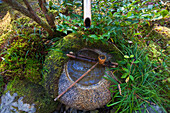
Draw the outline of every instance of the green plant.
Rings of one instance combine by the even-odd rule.
[[[118,82],[114,82],[109,76],[106,79],[110,80],[116,84],[111,86],[110,90],[113,94],[113,96],[111,102],[106,105],[109,106],[114,106],[112,107],[116,109],[116,112],[120,112],[125,113],[123,112],[131,113],[134,111],[138,111],[142,110],[141,106],[152,105],[156,105],[160,106],[166,113],[165,107],[164,109],[163,105],[166,106],[168,105],[164,104],[169,102],[170,101],[166,99],[167,95],[166,93],[167,91],[167,87],[163,82],[163,80],[167,79],[166,76],[161,73],[160,73],[159,69],[163,68],[166,66],[162,63],[161,65],[159,62],[151,62],[147,53],[147,49],[140,50],[136,45],[130,47],[126,47],[124,51],[125,57],[124,55],[124,60],[119,62],[119,67],[114,71],[117,71],[119,78],[120,79],[122,83],[118,85]],[[142,108],[146,111],[148,109],[144,108]]]
[[[152,1],[148,0],[144,1],[136,0],[128,0],[124,1],[114,0],[107,0],[107,2],[104,2],[100,0],[95,0],[93,1],[92,2],[92,20],[91,27],[87,29],[85,28],[84,27],[82,16],[82,12],[80,13],[73,11],[73,13],[65,14],[65,12],[62,12],[63,6],[67,6],[68,5],[74,7],[74,10],[78,10],[79,8],[81,11],[80,3],[76,3],[72,2],[67,4],[65,2],[62,4],[57,4],[50,2],[49,3],[50,7],[54,10],[58,10],[58,15],[56,18],[58,22],[57,29],[57,30],[66,34],[70,33],[71,32],[76,32],[77,30],[85,32],[84,33],[82,37],[88,41],[93,42],[99,40],[106,42],[109,40],[121,47],[119,44],[123,43],[127,43],[127,40],[130,40],[135,41],[141,44],[142,43],[148,38],[147,34],[151,31],[152,27],[151,21],[160,18],[158,19],[163,18],[169,15],[167,10],[163,8],[161,2],[156,1],[158,0]],[[149,26],[148,30],[144,29],[145,26]],[[162,9],[159,9],[159,7],[162,7]]]

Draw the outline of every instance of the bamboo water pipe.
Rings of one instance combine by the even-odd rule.
[[[91,24],[91,0],[83,0],[83,4],[84,14],[84,24],[86,28],[90,28]]]

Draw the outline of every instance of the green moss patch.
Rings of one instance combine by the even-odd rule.
[[[44,46],[41,38],[33,34],[22,34],[20,35],[14,36],[9,38],[7,42],[4,46],[5,47],[1,50],[0,59],[0,71],[5,73],[1,74],[5,77],[15,78],[16,76],[22,79],[26,78],[33,82],[39,82],[41,79],[42,78],[41,73],[42,64],[43,54],[45,54],[44,49],[43,51]]]

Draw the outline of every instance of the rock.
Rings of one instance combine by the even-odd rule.
[[[154,39],[156,43],[160,42],[159,45],[163,48],[165,48],[169,46],[168,43],[169,45],[170,33],[170,28],[163,26],[161,26],[155,25],[153,31],[151,35],[152,38],[153,36],[153,40]]]
[[[149,106],[147,105],[146,109],[142,104],[141,109],[142,107],[141,112],[143,113],[147,111],[149,113],[166,113],[161,109],[163,108],[161,108],[157,105],[153,105]],[[137,113],[140,113],[138,110]],[[137,112],[132,112],[135,113]]]
[[[58,95],[58,89],[59,79],[63,72],[64,64],[68,61],[68,57],[65,55],[71,51],[74,53],[76,53],[80,50],[84,48],[95,49],[97,49],[103,52],[111,53],[112,56],[115,56],[110,59],[113,62],[115,62],[122,59],[123,57],[119,51],[113,46],[108,44],[104,44],[104,43],[100,41],[94,42],[85,42],[87,41],[82,38],[83,33],[81,32],[75,33],[77,34],[72,33],[68,35],[62,39],[56,44],[55,49],[49,52],[45,59],[44,66],[45,71],[44,73],[45,83],[44,85],[46,89],[51,96],[52,98],[56,98]],[[66,88],[63,84],[63,90],[60,91],[62,91]],[[96,92],[96,97],[100,96],[97,93]],[[89,95],[91,98],[95,95]],[[76,97],[77,92],[74,92],[74,93]],[[105,93],[106,92],[102,92],[104,96]],[[102,104],[105,103],[100,100]],[[91,101],[90,99],[87,101]],[[97,106],[100,107],[100,106],[101,105]],[[73,98],[72,100],[74,100]],[[84,103],[85,105],[85,102]],[[91,108],[92,110],[92,107]],[[94,108],[95,110],[95,107]]]
[[[27,80],[15,80],[7,84],[7,90],[5,90],[10,92],[6,93],[6,94],[5,98],[2,98],[2,108],[5,110],[14,110],[18,112],[21,111],[23,111],[31,113],[49,113],[54,111],[57,105],[57,102],[54,102],[52,98],[48,96],[48,95],[45,90],[42,86],[31,82]],[[14,100],[18,99],[17,100],[17,101]],[[5,113],[7,112],[2,112]],[[14,96],[11,96],[12,95]],[[16,108],[18,109],[15,109]]]
[[[25,103],[25,105],[22,100],[24,98],[22,97],[21,97],[17,100],[19,101],[15,101],[16,96],[17,98],[17,93],[15,93],[12,95],[11,96],[9,90],[6,94],[1,97],[1,103],[0,108],[1,108],[0,112],[3,113],[11,113],[12,111],[16,112],[21,111],[32,113],[35,113],[36,109],[34,106],[35,105],[31,105],[30,107],[30,105]]]
[[[61,102],[70,107],[75,108],[81,110],[93,110],[97,108],[99,108],[103,106],[109,102],[111,98],[111,94],[109,90],[110,83],[109,82],[109,81],[101,77],[105,76],[106,78],[105,72],[106,74],[111,76],[111,75],[107,70],[106,72],[106,68],[100,65],[98,65],[92,70],[84,77],[63,95],[60,99]],[[90,69],[94,64],[91,63],[86,61],[86,62],[74,59],[73,60],[69,60],[67,64],[65,64],[63,72],[59,80],[59,94],[61,94],[63,92],[80,77],[89,69]],[[84,50],[80,50],[82,55],[97,59],[98,57],[98,53],[102,54],[102,53],[102,52],[98,50],[86,49],[82,49]],[[107,54],[105,53],[103,53],[103,54]]]
[[[12,18],[10,13],[8,10],[6,14],[1,20],[0,18],[0,36],[3,35],[5,30],[8,31],[6,30],[10,31],[11,29],[11,24],[10,23]]]

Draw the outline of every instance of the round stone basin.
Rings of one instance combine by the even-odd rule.
[[[93,110],[97,108],[99,108],[103,106],[109,102],[111,98],[111,94],[109,90],[110,83],[102,77],[105,76],[106,78],[106,73],[110,76],[113,76],[107,71],[106,71],[106,67],[103,66],[99,64],[93,69],[83,78],[71,88],[62,96],[60,98],[60,102],[61,102],[67,106],[77,109],[82,110]],[[70,59],[64,66],[63,72],[59,79],[58,90],[58,95],[62,93],[79,78],[92,67],[95,63],[80,60],[76,59],[71,59],[70,57]],[[102,54],[106,56],[107,56],[107,54],[102,52],[99,50],[85,49],[83,49],[78,52],[78,55],[82,55],[87,57],[92,58],[97,62],[98,56]]]
[[[79,78],[89,69],[95,64],[90,62],[74,59],[70,59],[67,64],[67,66],[68,74],[73,81],[75,81]],[[99,82],[102,78],[102,77],[105,73],[105,67],[104,67],[101,65],[97,65],[94,69],[90,71],[87,75],[78,82],[80,85],[87,86],[93,85]],[[85,50],[80,53],[79,54],[90,57],[91,58],[93,58],[97,60],[98,56],[98,54],[93,51]]]

